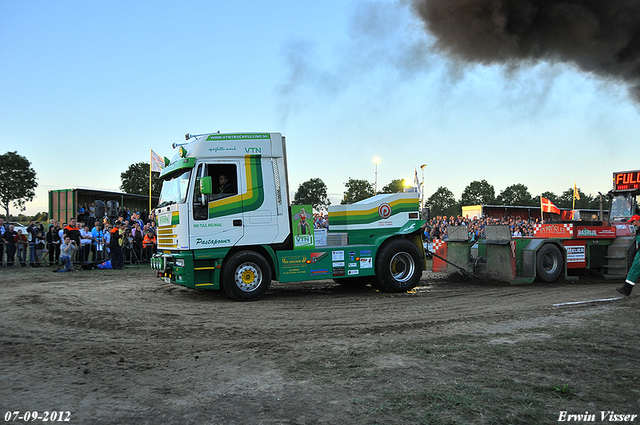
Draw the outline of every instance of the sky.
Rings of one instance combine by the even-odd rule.
[[[411,181],[424,163],[425,198],[442,185],[458,199],[469,182],[483,179],[495,187],[496,195],[512,184],[523,183],[534,197],[548,190],[558,195],[576,184],[582,192],[593,195],[612,189],[612,172],[640,169],[637,138],[640,133],[640,106],[629,94],[627,82],[610,78],[571,63],[539,58],[518,65],[459,60],[442,49],[409,0],[296,2],[239,0],[195,1],[35,1],[0,0],[0,153],[15,151],[29,159],[37,175],[36,199],[27,204],[27,215],[48,210],[48,190],[83,188],[120,191],[120,174],[135,162],[149,162],[150,150],[170,158],[175,154],[170,144],[184,141],[184,133],[280,132],[286,136],[291,197],[301,183],[315,177],[325,182],[332,205],[339,204],[349,178],[369,180],[380,188],[399,177]]]

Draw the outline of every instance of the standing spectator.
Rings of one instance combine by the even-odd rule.
[[[4,235],[7,230],[7,229],[4,224],[4,219],[0,218],[0,268],[4,267],[4,260],[5,246],[6,244],[4,239]]]
[[[16,249],[15,238],[17,234],[14,230],[14,226],[10,225],[8,229],[5,232],[3,237],[6,245],[6,250],[7,260],[6,265],[9,269],[14,267],[14,260]]]
[[[75,242],[75,249],[71,250],[71,255],[77,255],[77,251],[79,250],[80,244],[80,232],[77,226],[75,218],[71,218],[68,225],[63,228],[63,234],[69,236],[71,241]],[[74,256],[72,262],[75,258]]]
[[[124,269],[124,258],[122,246],[125,236],[125,231],[126,225],[118,220],[115,225],[110,232],[110,242],[109,244],[111,260],[111,264],[113,269]]]
[[[26,263],[25,259],[28,248],[28,237],[22,233],[22,229],[19,229],[15,237],[16,250],[18,259],[22,267],[26,267]]]
[[[80,221],[84,220],[85,208],[79,202],[77,212],[77,220]]]
[[[635,214],[627,221],[635,227],[636,232],[635,241],[635,245],[637,252],[626,277],[624,285],[620,288],[615,289],[625,296],[629,296],[640,276],[640,215]]]
[[[104,243],[103,232],[99,221],[95,221],[95,225],[92,229],[91,232],[94,242],[92,248],[93,253],[93,257],[92,262],[100,262],[104,261]]]
[[[137,257],[138,261],[142,261],[142,248],[144,236],[140,225],[136,222],[135,222],[132,229],[133,245],[133,249]]]
[[[88,210],[88,220],[85,221],[89,224],[96,222],[96,209],[94,203],[92,203],[94,202],[90,203]]]
[[[60,252],[60,244],[61,242],[59,234],[59,230],[57,226],[50,225],[46,236],[47,248],[49,251],[49,265],[57,264],[59,262]]]
[[[63,239],[64,241],[64,236],[65,230],[63,230],[67,227],[67,223],[63,223],[61,227],[58,230],[59,237],[62,244]]]
[[[80,246],[80,252],[79,250],[80,255],[79,260],[85,263],[88,262],[89,254],[90,253],[93,240],[92,234],[90,230],[88,225],[84,225],[80,231],[81,240],[80,241],[81,245]]]
[[[48,251],[46,248],[46,241],[45,236],[42,231],[38,230],[36,238],[36,262],[38,266],[44,266],[45,260],[46,255],[47,257]]]
[[[151,231],[146,231],[143,241],[144,257],[143,255],[144,261],[149,261],[155,252],[156,244],[156,239],[155,234]]]
[[[130,220],[131,216],[131,214],[128,207],[124,206],[123,207],[120,216],[121,216],[123,220],[122,221],[126,220]]]
[[[77,226],[75,218],[71,218],[68,225],[63,228],[63,234],[65,234],[69,236],[71,240],[76,242],[76,250],[79,248],[77,248],[80,244],[80,232]]]
[[[29,244],[29,267],[37,267],[36,256],[36,244],[37,232],[34,221],[31,221],[27,228]]]
[[[71,240],[68,235],[65,234],[64,241],[61,246],[61,255],[60,259],[66,268],[55,270],[57,272],[69,272],[73,271],[72,269],[73,259],[74,255],[77,248],[76,242]]]
[[[143,227],[144,223],[140,217],[140,213],[136,212],[132,215],[132,220],[134,223],[138,223],[140,227]]]
[[[104,255],[105,261],[108,257],[110,260],[111,256],[111,249],[109,248],[109,244],[111,241],[111,226],[109,223],[105,223],[104,228],[102,232],[102,236],[104,249]]]

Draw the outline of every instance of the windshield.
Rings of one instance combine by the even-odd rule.
[[[638,213],[636,200],[634,195],[630,194],[618,194],[613,197],[611,201],[610,216],[610,220],[615,221],[625,221],[633,215]]]
[[[185,203],[191,170],[187,170],[180,174],[176,174],[173,178],[163,181],[158,207],[160,207],[176,203]]]

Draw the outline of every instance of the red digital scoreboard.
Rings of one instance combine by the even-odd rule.
[[[619,172],[613,174],[614,190],[618,191],[631,190],[636,190],[640,189],[640,170],[635,171]]]

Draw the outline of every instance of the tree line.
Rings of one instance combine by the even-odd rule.
[[[330,203],[327,194],[327,188],[325,183],[319,178],[313,178],[300,184],[294,195],[292,204],[297,205],[312,205],[315,210],[326,210]],[[374,185],[366,180],[349,178],[345,185],[347,189],[344,193],[340,204],[351,204],[375,195]],[[403,192],[405,187],[405,179],[395,179],[376,193],[381,194]]]
[[[540,206],[540,197],[532,195],[526,185],[519,183],[508,186],[497,195],[494,186],[484,180],[472,181],[465,187],[460,198],[456,199],[453,193],[446,186],[441,186],[430,196],[425,196],[425,207],[430,208],[431,216],[444,215],[461,215],[462,206],[475,205],[536,206]],[[330,203],[327,193],[327,185],[319,178],[312,178],[299,185],[294,195],[292,203],[296,205],[312,205],[315,210],[326,210]],[[148,195],[149,163],[140,162],[131,165],[127,171],[121,173],[122,185],[120,189],[127,193]],[[364,179],[349,178],[345,184],[345,189],[340,205],[351,204],[375,195],[374,184]],[[548,191],[540,194],[560,208],[573,208],[573,188],[571,187],[558,195]],[[575,209],[599,209],[599,197],[584,193],[578,189],[579,199],[576,199]],[[393,179],[379,190],[377,194],[399,193],[404,191],[407,182],[403,179]],[[158,173],[154,172],[152,176],[152,196],[159,196],[162,184]]]
[[[508,186],[496,196],[494,187],[485,180],[471,182],[465,188],[459,200],[456,200],[454,194],[447,188],[441,185],[430,197],[425,199],[425,206],[430,208],[432,215],[460,215],[463,206],[476,205],[534,206],[540,207],[540,196],[532,196],[526,185],[519,183]],[[559,195],[549,191],[542,192],[541,196],[548,199],[560,209],[573,209],[574,193],[574,188],[570,187]],[[575,209],[600,209],[600,198],[583,192],[578,188],[578,196],[575,201]]]
[[[476,205],[540,206],[540,196],[532,196],[527,187],[520,183],[508,186],[496,196],[495,187],[485,180],[469,182],[458,201],[448,188],[441,186],[430,196],[425,198],[425,206],[431,209],[431,215],[460,215],[462,206]],[[27,158],[14,151],[0,155],[0,208],[5,209],[7,220],[10,216],[9,211],[10,206],[24,212],[26,202],[32,201],[35,196],[35,189],[37,185],[36,174]],[[312,178],[300,184],[294,196],[293,204],[311,204],[315,210],[326,210],[330,203],[327,194],[326,184],[319,178]],[[122,184],[119,188],[126,193],[148,195],[149,187],[149,163],[139,162],[131,165],[121,176]],[[346,189],[340,204],[351,204],[375,195],[374,185],[367,180],[349,178],[345,185]],[[541,194],[560,208],[573,208],[574,188],[570,188],[558,195],[548,191]],[[575,202],[575,209],[599,209],[600,197],[584,193],[578,189],[579,198]],[[394,179],[376,193],[380,194],[403,192],[406,186],[404,179]],[[152,176],[152,196],[159,196],[162,184],[158,173],[154,172]]]
[[[429,208],[432,216],[443,215],[460,215],[463,206],[474,205],[534,206],[540,206],[540,197],[531,195],[526,185],[519,183],[508,186],[497,195],[494,186],[484,180],[473,181],[466,186],[460,198],[456,199],[454,195],[448,188],[441,186],[430,196],[425,198],[425,206]],[[293,204],[311,204],[315,210],[325,210],[330,204],[325,183],[320,178],[313,178],[300,184],[294,196]],[[340,204],[351,204],[375,195],[374,185],[366,180],[349,178],[345,185],[346,189]],[[549,191],[540,194],[560,208],[573,208],[574,189],[572,187],[557,195]],[[600,204],[599,197],[584,193],[578,188],[579,199],[575,201],[575,209],[598,209]],[[406,186],[404,179],[394,179],[376,193],[381,194],[403,192]]]

